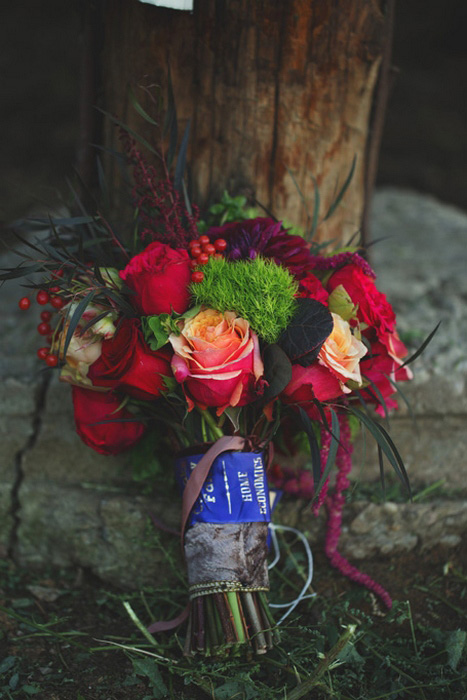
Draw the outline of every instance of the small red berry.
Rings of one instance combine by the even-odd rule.
[[[192,282],[197,284],[198,283],[202,282],[204,278],[204,272],[200,270],[196,270],[192,273],[191,278]]]
[[[195,245],[200,245],[199,239],[194,239],[189,242],[189,246],[190,248]]]
[[[51,320],[52,316],[52,312],[48,311],[42,311],[40,315],[41,320],[45,322],[49,322]]]
[[[208,263],[209,259],[209,257],[207,253],[202,253],[196,258],[197,264],[202,265],[204,265]]]
[[[49,367],[53,367],[57,366],[58,362],[58,356],[54,354],[48,354],[45,358],[46,363]]]
[[[215,253],[212,257],[215,259],[224,259],[224,256],[220,253]]]
[[[196,245],[192,246],[190,251],[193,258],[195,258],[201,254],[202,250],[200,245]]]
[[[60,292],[60,287],[58,286],[54,286],[49,288],[49,293],[52,294],[56,294]]]
[[[55,296],[51,298],[50,302],[52,306],[56,309],[60,309],[65,305],[65,301],[60,297],[59,296]]]
[[[46,356],[49,354],[50,350],[50,348],[48,347],[42,347],[37,350],[37,355],[41,360],[45,360]]]
[[[48,335],[51,331],[51,325],[45,322],[41,322],[37,327],[37,330],[39,334],[44,336]]]
[[[50,298],[48,292],[44,290],[39,290],[36,296],[36,300],[40,305],[44,305],[48,303]]]
[[[29,298],[28,297],[24,297],[19,300],[18,305],[21,310],[26,310],[30,308],[31,302]]]
[[[202,246],[203,245],[210,243],[210,240],[208,236],[207,235],[203,235],[199,237],[199,242]]]
[[[52,272],[52,276],[55,277],[59,278],[63,277],[64,271],[63,269],[58,269]]]
[[[189,265],[190,265],[190,269],[194,270],[198,265],[196,259],[191,259]]]
[[[204,244],[202,248],[203,252],[204,252],[210,256],[214,254],[216,251],[215,246],[210,243],[206,244]]]
[[[225,251],[226,247],[227,247],[227,243],[224,239],[220,238],[216,240],[215,240],[214,244],[216,251],[221,252]]]

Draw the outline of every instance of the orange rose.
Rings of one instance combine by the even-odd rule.
[[[170,334],[169,339],[175,352],[172,362],[172,369],[176,380],[183,384],[188,403],[191,409],[195,403],[200,407],[215,406],[220,414],[227,406],[243,406],[257,397],[257,382],[263,374],[264,369],[259,350],[258,338],[251,330],[247,321],[237,317],[233,311],[223,313],[207,308],[185,322],[180,335]]]

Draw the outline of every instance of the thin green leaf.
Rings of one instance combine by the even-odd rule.
[[[387,407],[386,402],[380,390],[375,383],[366,376],[363,376],[363,379],[369,383],[369,387],[365,387],[365,390],[374,395],[383,409],[385,421],[389,427],[389,416]]]
[[[133,317],[136,315],[133,307],[121,296],[112,290],[107,287],[100,289],[100,293],[110,300],[114,302],[116,306],[126,313],[129,317]],[[135,293],[131,291],[130,293]]]
[[[311,176],[313,182],[314,190],[314,197],[313,214],[311,226],[309,234],[309,240],[313,239],[317,229],[319,219],[320,199],[319,189],[315,178],[312,174]]]
[[[168,63],[167,70],[168,75],[167,84],[167,109],[164,121],[163,132],[163,138],[165,139],[168,134],[169,138],[169,143],[166,160],[167,160],[167,167],[170,169],[174,160],[178,141],[178,121],[175,100],[173,90],[173,85],[171,77],[170,65]]]
[[[378,458],[380,474],[381,485],[383,497],[384,502],[386,499],[385,478],[384,469],[383,454],[381,446],[378,443],[377,447],[378,453]]]
[[[88,216],[86,209],[84,206],[78,193],[69,179],[67,179],[67,183],[70,190],[79,209],[84,216]],[[85,224],[87,230],[90,238],[95,238],[95,234],[92,227],[91,227],[90,223]],[[54,227],[54,231],[58,239],[59,239],[58,233],[56,232]],[[94,218],[92,218],[92,222],[95,222]]]
[[[0,280],[3,281],[25,276],[39,271],[44,269],[44,265],[41,263],[35,263],[37,264],[22,267],[21,264],[15,268],[6,268],[0,275]]]
[[[140,143],[147,148],[150,152],[159,157],[160,155],[147,141],[124,123],[120,120],[115,117],[108,112],[98,107],[95,108],[114,123],[122,128],[132,136]]]
[[[414,428],[418,434],[419,433],[417,420],[415,414],[409,401],[407,397],[400,387],[398,382],[394,381],[390,376],[385,374],[385,376],[391,384],[396,390],[398,394],[404,402],[407,407],[408,411],[413,423]]]
[[[298,184],[292,171],[286,165],[286,169],[293,182],[299,196],[306,211],[308,219],[311,219],[312,217],[307,204],[306,199],[301,190]]]
[[[321,457],[318,442],[310,419],[306,412],[299,405],[299,414],[303,428],[308,438],[310,449],[312,464],[313,479],[315,488],[316,489],[319,483],[321,475]]]
[[[190,217],[191,215],[192,217],[192,208],[188,193],[188,191],[184,180],[182,177],[182,188],[185,207]]]
[[[182,185],[183,176],[185,171],[186,165],[187,150],[188,148],[191,120],[189,120],[186,126],[179,152],[175,169],[174,184],[175,189],[181,194],[183,194]]]
[[[359,409],[352,406],[348,406],[348,410],[356,416],[365,426],[373,436],[394,469],[398,477],[407,489],[411,497],[411,492],[410,485],[405,467],[399,454],[393,442],[385,430],[368,415]]]
[[[86,224],[93,223],[94,219],[92,216],[82,215],[83,216],[69,217],[64,217],[56,218],[52,217],[37,219],[25,220],[26,222],[30,221],[32,224],[36,223],[41,225],[48,226],[51,220],[55,226],[68,226],[72,227]]]
[[[327,459],[324,469],[318,484],[315,489],[314,498],[318,496],[328,476],[331,469],[334,465],[340,440],[340,427],[338,418],[335,411],[331,408],[332,425],[331,430],[331,441]]]
[[[173,121],[177,122],[176,105],[173,90],[173,85],[171,77],[170,63],[167,66],[167,109],[165,115],[163,127],[163,139],[171,132]]]
[[[342,187],[334,200],[331,204],[323,220],[324,221],[330,218],[340,203],[343,197],[349,186],[354,174],[357,158],[356,154],[353,159],[351,167],[346,179]]]
[[[108,188],[104,170],[100,156],[96,156],[96,162],[99,186],[101,192],[102,204],[105,212],[110,212],[110,200]]]
[[[81,330],[81,336],[85,334],[91,327],[106,317],[110,312],[108,311],[104,311],[95,317],[89,320]]]
[[[403,482],[408,492],[410,498],[412,498],[412,494],[411,489],[409,478],[403,461],[401,456],[394,442],[389,434],[382,425],[376,424],[378,429],[383,435],[388,443],[397,462],[400,470],[403,476]]]
[[[21,244],[26,246],[30,248],[41,255],[42,255],[43,251],[39,246],[40,246],[42,242],[36,240],[36,246],[30,241],[15,231],[13,231],[15,238],[20,241]],[[13,252],[18,253],[16,250]],[[22,257],[26,257],[25,255]],[[34,258],[30,258],[31,260]]]
[[[129,99],[131,103],[137,112],[149,123],[154,126],[158,126],[157,122],[153,120],[150,116],[144,109],[137,99],[133,91],[130,86],[129,91]]]
[[[66,262],[70,257],[59,252],[55,247],[45,243],[43,245],[45,251],[51,259],[60,262]]]
[[[416,359],[417,359],[427,346],[434,336],[438,330],[441,324],[441,320],[429,335],[424,341],[414,354],[407,359],[398,369],[401,369],[410,364]]]
[[[325,242],[320,244],[313,242],[312,242],[310,250],[311,253],[315,255],[319,253],[322,250],[329,247],[331,245],[337,241],[337,239],[330,239]]]
[[[323,425],[329,433],[330,429],[329,423],[321,402],[316,398],[312,400],[320,414],[320,415]]]
[[[365,250],[367,250],[371,247],[384,241],[392,239],[394,237],[391,235],[387,235],[385,236],[381,236],[372,240],[367,243],[365,243]]]
[[[67,357],[66,356],[67,350],[72,338],[72,337],[85,310],[96,294],[95,290],[92,290],[80,301],[70,319],[64,346],[63,351],[63,358]]]

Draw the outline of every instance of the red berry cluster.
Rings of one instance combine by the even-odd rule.
[[[52,312],[45,310],[40,313],[41,322],[37,326],[38,335],[44,336],[49,344],[48,346],[41,347],[37,352],[38,357],[46,362],[49,367],[54,367],[58,365],[58,356],[50,351],[50,345],[52,341],[52,328],[50,324],[52,317]],[[54,285],[45,290],[39,290],[36,295],[36,300],[39,305],[44,306],[49,303],[56,310],[61,309],[66,303],[63,297],[59,296],[60,291],[60,286]],[[21,310],[28,310],[31,305],[31,301],[29,297],[23,297],[19,300],[18,305]],[[54,278],[60,278],[63,274],[63,270],[58,270],[52,273]]]
[[[196,269],[200,266],[207,264],[211,256],[215,258],[221,258],[228,244],[224,239],[220,238],[211,243],[208,235],[202,235],[197,239],[190,241],[189,246],[189,250],[191,257],[190,265],[193,271],[191,277],[192,282],[199,283],[204,279],[204,274],[202,270]]]

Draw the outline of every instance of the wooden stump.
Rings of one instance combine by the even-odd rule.
[[[135,111],[127,98],[131,87],[146,111],[155,112],[145,88],[160,85],[165,96],[169,63],[181,130],[191,118],[189,159],[193,201],[203,206],[219,198],[225,188],[232,194],[245,193],[259,201],[277,217],[306,229],[313,211],[315,177],[319,188],[321,220],[346,177],[356,155],[356,166],[352,183],[336,213],[318,228],[318,238],[346,240],[360,229],[365,198],[366,153],[373,93],[384,46],[386,26],[381,0],[198,0],[193,13],[161,9],[132,0],[114,0],[107,5],[102,63],[105,108],[147,139],[154,142],[154,131]],[[117,135],[112,125],[106,125],[106,146],[115,147]]]

